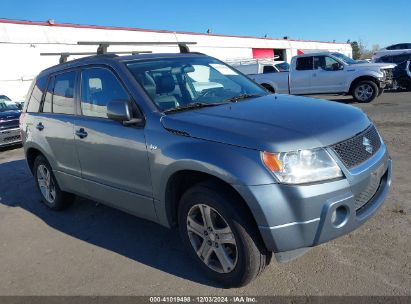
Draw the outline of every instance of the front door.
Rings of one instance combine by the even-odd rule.
[[[314,72],[311,81],[311,85],[312,93],[339,93],[344,92],[345,86],[346,74],[344,70],[344,66],[339,62],[333,58],[329,56],[314,56]]]
[[[81,71],[80,94],[81,115],[78,116],[75,122],[75,142],[80,162],[82,175],[85,185],[86,194],[98,199],[106,203],[148,219],[155,219],[155,214],[152,196],[151,179],[146,148],[144,128],[133,126],[125,126],[119,122],[107,119],[106,105],[113,100],[131,100],[129,94],[116,76],[110,69],[101,67],[93,67]]]

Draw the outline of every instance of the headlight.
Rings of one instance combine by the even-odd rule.
[[[344,176],[341,170],[334,160],[325,149],[319,148],[320,149],[307,150],[303,150],[288,152],[276,153],[262,152],[262,159],[267,168],[277,177],[280,182],[290,184],[295,184],[308,183],[338,178]]]

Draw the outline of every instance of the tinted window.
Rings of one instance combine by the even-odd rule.
[[[41,101],[46,84],[47,77],[46,76],[42,76],[42,77],[37,78],[36,83],[34,86],[32,93],[30,97],[27,109],[27,112],[38,112]]]
[[[52,97],[54,85],[54,77],[51,77],[49,80],[46,92],[46,94],[44,99],[42,112],[47,113],[51,113],[52,111]]]
[[[263,73],[273,73],[277,72],[277,71],[274,66],[267,65],[269,66],[264,66],[263,69]]]
[[[299,57],[301,58],[297,58],[296,66],[296,70],[312,70],[313,68],[313,57]]]
[[[411,54],[404,54],[402,55],[393,56],[392,58],[393,60],[392,62],[397,64],[400,63],[401,63],[410,59],[411,55]]]
[[[82,73],[81,98],[81,106],[83,115],[88,116],[107,118],[107,104],[113,100],[130,100],[129,96],[119,81],[111,71],[101,68],[86,69]]]
[[[75,80],[76,72],[72,71],[74,72],[69,72],[61,74],[55,76],[54,87],[52,102],[53,113],[64,114],[75,114],[74,92]]]

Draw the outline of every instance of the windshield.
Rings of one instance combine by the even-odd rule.
[[[227,65],[215,59],[208,57],[186,57],[184,58],[169,58],[150,60],[132,62],[127,64],[127,66],[135,78],[145,90],[160,110],[170,112],[174,109],[193,109],[197,108],[201,105],[207,106],[218,105],[223,103],[234,102],[251,97],[267,95],[268,93],[259,86]]]
[[[338,58],[348,64],[357,64],[358,62],[347,56],[341,53],[332,53],[332,55]]]
[[[0,95],[0,100],[12,101],[11,100],[11,99],[5,95]]]
[[[2,112],[14,110],[18,110],[18,109],[17,105],[11,103],[7,103],[3,101],[0,100],[0,112]]]

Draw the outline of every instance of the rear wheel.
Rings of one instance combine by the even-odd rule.
[[[188,190],[181,199],[179,207],[179,231],[184,245],[192,257],[199,266],[210,278],[226,287],[237,287],[244,286],[260,274],[269,263],[272,254],[265,250],[256,227],[251,221],[249,215],[244,213],[243,208],[239,208],[239,203],[233,196],[227,195],[227,191],[219,191],[216,187],[205,184],[200,184]],[[237,208],[232,207],[236,204]]]
[[[358,102],[362,103],[366,103],[370,102],[376,98],[379,92],[379,89],[377,85],[374,81],[370,80],[362,80],[364,81],[360,81],[355,84],[352,90],[354,99]]]
[[[74,195],[64,192],[60,188],[56,180],[52,170],[48,162],[44,156],[40,155],[36,157],[34,162],[33,171],[36,182],[37,187],[41,193],[42,199],[45,205],[54,210],[61,210],[65,208],[73,201]]]

